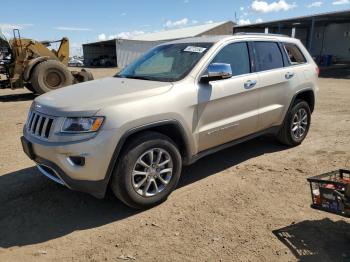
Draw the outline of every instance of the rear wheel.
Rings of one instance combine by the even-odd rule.
[[[311,113],[310,108],[307,102],[302,100],[297,100],[294,104],[291,109],[287,114],[283,125],[277,136],[278,140],[282,143],[289,146],[296,146],[302,143],[308,133],[311,122]]]
[[[48,92],[65,86],[73,84],[73,77],[71,73],[64,64],[58,61],[54,60],[49,60],[40,63],[35,67],[31,77],[31,83],[35,91],[40,94]]]
[[[171,192],[175,189],[181,173],[182,162],[180,153],[173,141],[166,136],[155,132],[146,132],[132,140],[123,151],[119,160],[111,181],[111,187],[115,195],[124,203],[133,208],[139,209],[151,207],[165,201]]]

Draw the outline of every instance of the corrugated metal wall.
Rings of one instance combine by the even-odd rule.
[[[146,41],[126,40],[116,40],[116,49],[118,65],[119,68],[123,68],[129,64],[153,47],[160,44],[161,42]]]
[[[269,27],[269,33],[276,34],[281,34],[289,36],[292,36],[292,27],[284,28],[279,29],[279,28],[275,26],[273,27]],[[295,37],[302,41],[302,43],[306,46],[307,46],[307,42],[308,30],[305,28],[297,28]],[[234,31],[237,33],[241,32],[252,33],[263,33],[265,32],[265,28],[238,28]]]
[[[314,32],[312,49],[310,50],[312,55],[326,54],[335,56],[337,61],[350,62],[350,23],[336,24],[338,23],[333,23],[325,26],[320,27],[316,27]]]

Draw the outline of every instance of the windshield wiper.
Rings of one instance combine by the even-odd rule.
[[[155,80],[155,78],[151,77],[144,76],[130,75],[117,75],[114,77],[124,78],[133,79],[148,80]]]
[[[145,76],[129,75],[118,75],[118,74],[113,77],[122,78],[136,79],[145,80],[154,81],[167,82],[171,82],[177,80],[173,78],[157,77]]]

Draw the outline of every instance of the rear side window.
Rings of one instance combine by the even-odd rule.
[[[255,42],[254,44],[255,48],[254,49],[255,53],[257,70],[260,71],[270,70],[278,68],[282,68],[284,66],[282,54],[280,49],[278,43],[274,42]]]
[[[286,51],[289,61],[291,65],[303,64],[307,62],[303,54],[300,50],[298,46],[294,44],[290,43],[284,43],[283,45]]]
[[[212,63],[226,63],[231,65],[232,72],[233,76],[236,76],[245,74],[250,73],[250,63],[249,54],[248,50],[247,43],[243,42],[238,42],[240,43],[233,43],[226,46],[221,50],[220,51],[213,60]]]

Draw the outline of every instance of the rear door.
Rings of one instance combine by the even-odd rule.
[[[228,79],[223,79],[199,84],[198,93],[198,122],[199,144],[199,151],[214,147],[255,132],[257,128],[258,120],[258,94],[255,88],[258,84],[257,79],[257,73],[252,73],[251,64],[251,58],[247,42],[235,42],[226,45],[219,51],[211,63],[226,63],[231,65],[232,72],[233,76]]]
[[[276,126],[281,124],[283,120],[285,111],[289,105],[290,97],[290,93],[297,84],[296,71],[292,68],[288,68],[285,52],[281,43],[274,41],[254,41],[253,45],[255,62],[259,80],[259,113],[258,130],[263,130],[273,126]]]

